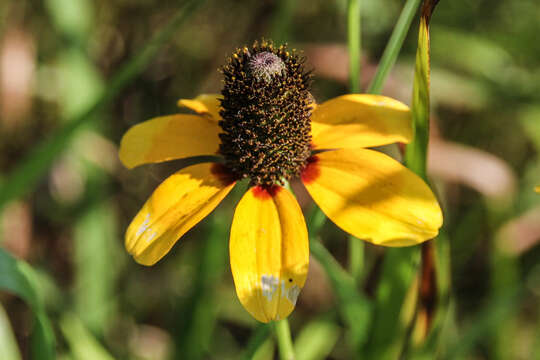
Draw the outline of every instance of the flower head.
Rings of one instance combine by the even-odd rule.
[[[309,92],[310,74],[304,70],[303,59],[294,52],[290,52],[283,46],[275,49],[271,43],[254,43],[250,50],[246,47],[235,52],[223,68],[224,80],[220,114],[223,119],[219,124],[222,128],[220,152],[225,158],[227,168],[239,178],[249,178],[252,185],[270,186],[298,176],[306,164],[311,152],[311,133],[310,129],[311,99]]]
[[[140,264],[152,265],[162,258],[183,234],[209,214],[241,179],[248,178],[251,186],[237,205],[232,223],[229,244],[231,268],[238,296],[243,306],[259,321],[267,322],[289,316],[307,277],[309,254],[307,230],[301,210],[293,195],[283,185],[286,180],[299,178],[322,211],[338,226],[352,235],[378,245],[405,246],[417,244],[436,236],[442,223],[441,210],[431,190],[419,177],[388,156],[367,148],[397,142],[409,142],[412,136],[410,112],[406,105],[387,97],[374,95],[344,95],[315,106],[309,93],[310,73],[305,71],[302,57],[283,46],[277,48],[265,41],[248,48],[238,49],[223,68],[224,86],[221,95],[201,95],[193,99],[181,99],[178,104],[194,111],[196,115],[180,114],[156,118],[134,126],[123,136],[119,157],[127,167],[201,155],[220,155],[224,161],[190,166],[175,173],[158,187],[133,220],[126,232],[126,248]]]

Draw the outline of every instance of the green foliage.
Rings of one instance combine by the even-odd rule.
[[[34,359],[44,360],[55,359],[55,339],[53,329],[45,309],[37,282],[37,276],[33,269],[26,263],[15,259],[4,250],[0,248],[0,288],[16,295],[22,298],[32,310],[34,316],[33,318],[32,355]]]
[[[539,196],[532,189],[540,183],[540,87],[539,4],[537,0],[441,1],[431,21],[417,13],[421,0],[292,1],[256,2],[44,0],[0,1],[0,159],[0,301],[0,359],[269,359],[294,353],[297,360],[334,359],[535,359],[540,355]],[[307,215],[313,269],[289,325],[256,324],[238,303],[228,265],[228,237],[232,214],[242,189],[235,189],[227,202],[188,234],[167,256],[151,269],[136,265],[123,249],[123,233],[132,217],[156,184],[185,163],[181,161],[142,167],[129,172],[119,166],[115,147],[128,127],[148,118],[174,112],[176,99],[220,90],[218,68],[235,48],[264,37],[304,51],[315,71],[313,96],[320,102],[348,91],[390,95],[412,105],[416,139],[406,147],[405,163],[435,188],[445,212],[445,227],[431,245],[434,276],[430,309],[420,293],[426,256],[420,248],[380,249],[343,235],[317,208]],[[25,58],[9,58],[10,54],[29,55],[31,74],[27,93],[5,89],[10,74],[23,82]],[[292,183],[302,205],[311,206],[310,200]],[[23,110],[10,112],[20,98]],[[431,126],[432,149],[427,152]]]

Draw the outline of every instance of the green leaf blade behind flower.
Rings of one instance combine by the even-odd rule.
[[[410,247],[408,248],[390,249],[386,250],[380,282],[377,289],[372,334],[365,350],[368,359],[392,359],[399,358],[408,344],[408,340],[415,316],[418,287],[418,282],[414,281],[418,274],[420,259],[420,247]],[[413,121],[414,140],[407,146],[405,157],[406,166],[427,182],[427,174],[426,170],[429,135],[429,116],[430,112],[429,85],[430,68],[429,59],[429,21],[437,0],[426,0],[423,4],[418,38],[411,110]],[[432,246],[428,244],[422,246]]]
[[[34,320],[31,343],[32,343],[32,358],[40,360],[53,360],[56,358],[55,353],[55,339],[51,323],[45,311],[42,299],[39,293],[36,280],[36,275],[33,269],[26,263],[16,259],[9,254],[4,249],[0,249],[0,289],[10,292],[22,298],[32,310],[34,316]]]

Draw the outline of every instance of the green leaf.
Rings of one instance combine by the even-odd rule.
[[[355,349],[360,349],[368,337],[371,320],[371,305],[367,298],[357,290],[355,282],[352,276],[347,273],[322,244],[315,239],[310,241],[310,250],[312,254],[320,263],[325,270],[329,277],[338,299],[338,309],[341,315],[342,320],[346,323],[349,330],[350,330],[349,339]]]
[[[9,319],[4,309],[0,303],[0,347],[3,360],[20,360],[21,356],[17,346],[17,342],[13,333]]]
[[[112,360],[113,358],[92,335],[85,327],[81,320],[73,314],[68,313],[64,315],[60,321],[60,328],[70,347],[74,359],[79,360]]]
[[[411,287],[417,274],[420,257],[420,247],[411,247],[410,248],[390,249],[386,251],[380,283],[377,289],[372,336],[366,350],[369,359],[393,359],[398,358],[407,342],[411,322],[414,318],[414,309],[407,306],[406,301],[410,291],[416,291],[416,286]],[[429,87],[429,23],[431,15],[438,0],[426,0],[423,4],[420,22],[414,79],[411,111],[413,123],[414,139],[407,147],[405,157],[407,167],[427,181],[426,167],[427,161],[427,149],[429,138],[429,118],[430,110]]]
[[[348,17],[347,21],[348,25],[348,41],[349,63],[349,81],[351,93],[360,93],[360,63],[361,41],[361,27],[360,23],[361,15],[361,4],[360,0],[348,0],[347,11]]]
[[[331,321],[318,319],[310,322],[304,326],[302,330],[298,335],[294,345],[296,354],[297,354],[296,360],[322,360],[327,358],[335,345],[340,335],[341,331],[340,327]]]
[[[429,81],[430,72],[429,63],[429,30],[428,25],[429,21],[429,17],[423,14],[420,20],[420,24],[418,42],[413,88],[412,104],[411,109],[413,124],[414,139],[407,147],[405,158],[406,163],[409,168],[425,180],[427,180],[426,172],[427,154],[427,149],[429,138],[429,116],[430,112]]]
[[[227,256],[228,246],[226,240],[229,228],[229,223],[224,216],[220,216],[219,210],[211,218],[211,225],[200,253],[199,265],[196,272],[197,276],[194,282],[195,288],[190,300],[183,308],[178,321],[180,328],[177,332],[177,356],[189,359],[202,359],[211,352],[212,338],[217,323],[219,308],[219,303],[216,297],[217,285],[227,268]]]
[[[34,313],[34,322],[32,334],[32,358],[40,360],[50,360],[55,359],[55,340],[52,326],[45,312],[42,299],[39,293],[36,279],[36,275],[33,269],[25,262],[14,258],[3,249],[0,249],[0,289],[13,293],[19,296],[27,303]]]
[[[367,359],[394,359],[398,358],[404,343],[411,318],[408,308],[404,306],[411,285],[417,273],[420,257],[420,247],[409,247],[407,248],[393,248],[386,251],[380,280],[376,292],[376,298],[374,303],[372,327],[370,331],[371,335],[370,340],[364,351]]]
[[[407,34],[417,9],[420,4],[421,0],[407,0],[404,6],[384,51],[376,73],[368,89],[368,93],[375,94],[380,94],[382,90],[385,81],[391,69],[395,63],[402,47],[405,38]]]
[[[271,351],[273,355],[273,344],[270,336],[271,332],[270,324],[260,323],[254,331],[247,343],[243,354],[240,358],[244,360],[248,360],[255,359],[258,354],[266,354],[269,352],[267,348],[269,343],[272,347]],[[273,356],[269,357],[273,359]]]
[[[115,311],[116,300],[115,285],[120,262],[124,258],[120,252],[118,246],[119,241],[116,226],[116,214],[111,203],[103,203],[91,207],[80,217],[74,225],[75,263],[76,275],[76,290],[74,294],[75,305],[77,313],[91,331],[98,336],[102,335],[107,328]],[[100,192],[99,185],[94,185]]]

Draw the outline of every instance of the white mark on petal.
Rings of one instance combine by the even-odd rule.
[[[287,289],[285,293],[285,297],[291,302],[293,306],[295,306],[299,295],[301,290],[299,286],[295,285],[294,285]]]
[[[154,232],[149,232],[152,230],[149,225],[150,221],[150,215],[148,212],[143,222],[138,229],[136,233],[137,238],[138,237],[146,233],[147,236],[146,241],[149,242],[153,240],[157,235],[157,232],[153,231]]]
[[[147,242],[149,242],[153,240],[157,235],[157,232],[154,232],[150,234],[151,235],[147,237]]]
[[[262,275],[261,278],[261,288],[263,296],[267,298],[268,301],[271,301],[273,296],[277,290],[278,289],[279,279],[272,275]]]
[[[140,226],[136,233],[136,235],[137,237],[143,234],[149,227],[150,218],[150,214],[148,212],[143,222]]]

